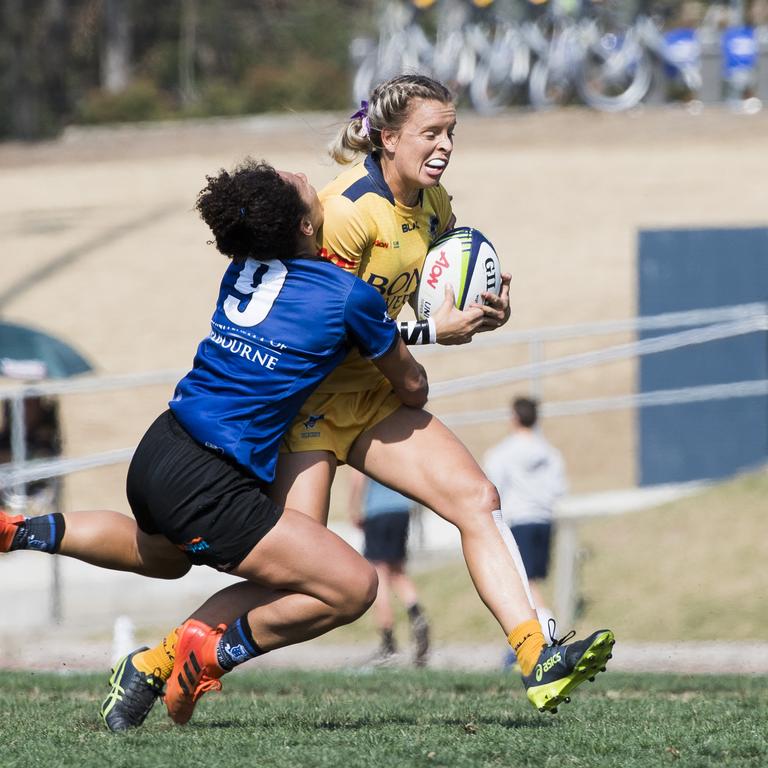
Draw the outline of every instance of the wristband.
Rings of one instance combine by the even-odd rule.
[[[425,320],[413,321],[402,321],[398,324],[401,337],[406,344],[411,345],[419,345],[436,343],[437,337],[436,327],[434,319],[430,318]]]

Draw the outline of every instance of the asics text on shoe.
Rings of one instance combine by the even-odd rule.
[[[108,729],[114,732],[118,732],[141,726],[158,697],[162,695],[164,683],[158,676],[147,674],[136,669],[133,663],[134,656],[148,648],[143,647],[122,658],[116,663],[109,681],[110,693],[101,705],[100,714]]]
[[[607,662],[612,656],[612,648],[615,642],[613,632],[604,629],[595,632],[585,639],[567,644],[565,642],[573,633],[543,648],[536,665],[530,674],[522,678],[530,702],[542,712],[556,713],[559,703],[568,703],[573,690],[587,680],[593,681],[597,673],[605,670]]]

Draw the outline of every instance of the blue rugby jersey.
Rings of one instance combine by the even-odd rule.
[[[263,262],[249,258],[243,263],[231,263],[223,278],[208,337],[199,345],[192,369],[177,385],[170,409],[185,429],[199,443],[235,461],[265,483],[273,481],[279,443],[307,396],[353,347],[372,360],[391,350],[399,337],[395,322],[387,314],[385,300],[375,288],[324,260],[292,259]]]

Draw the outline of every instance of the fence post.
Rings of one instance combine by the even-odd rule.
[[[52,624],[61,624],[63,620],[63,596],[62,598],[63,587],[61,575],[61,556],[57,554],[52,556],[49,610],[49,617]],[[54,478],[54,492],[52,506],[53,512],[58,513],[62,512],[62,482],[61,478]]]
[[[14,473],[23,467],[27,459],[26,445],[27,441],[25,417],[25,400],[22,392],[13,396],[11,400],[11,450],[12,472]],[[26,509],[26,482],[17,482],[14,477],[11,488],[13,498],[11,504],[16,512],[24,513]]]
[[[554,602],[555,616],[559,624],[568,627],[572,626],[575,617],[577,588],[576,579],[577,568],[576,563],[578,552],[578,521],[573,519],[557,519],[555,546],[555,569]]]

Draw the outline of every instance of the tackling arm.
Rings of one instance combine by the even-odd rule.
[[[406,406],[421,408],[426,404],[428,397],[428,383],[425,369],[412,356],[402,339],[397,339],[396,343],[390,351],[371,361],[390,382],[395,393]]]

